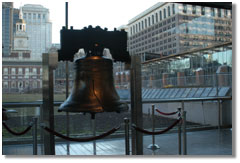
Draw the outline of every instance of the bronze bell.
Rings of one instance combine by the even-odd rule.
[[[60,107],[58,111],[75,112],[86,112],[90,113],[105,112],[119,112],[128,110],[128,106],[126,103],[120,102],[120,99],[116,91],[114,86],[113,75],[113,65],[112,60],[104,57],[98,56],[92,56],[88,57],[84,57],[80,58],[75,61],[75,79],[71,94],[67,99]]]

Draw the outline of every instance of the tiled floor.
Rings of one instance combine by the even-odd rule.
[[[211,130],[188,132],[187,135],[187,154],[190,155],[232,155],[232,130],[228,129],[223,129],[219,130]],[[152,136],[144,136],[143,147],[144,155],[178,155],[178,137],[177,133],[172,133],[168,134],[156,135],[155,140],[156,144],[161,148],[153,152],[153,151],[147,148],[152,142]],[[96,142],[96,155],[125,155],[125,142],[123,138],[117,138],[111,139],[100,140]],[[3,145],[3,155],[32,155],[32,145]],[[70,142],[70,155],[93,155],[93,142],[80,143]],[[56,148],[56,155],[67,155],[66,148],[66,144],[56,143],[55,150]],[[40,146],[38,147],[39,154],[41,153]]]

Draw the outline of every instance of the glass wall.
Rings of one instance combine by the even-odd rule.
[[[145,62],[142,67],[142,76],[144,83],[149,83],[149,80],[157,80],[162,81],[164,77],[164,74],[167,74],[167,78],[172,81],[169,85],[176,86],[177,81],[179,77],[186,78],[185,80],[191,83],[185,83],[187,87],[187,85],[196,85],[196,80],[191,80],[196,78],[196,75],[200,74],[205,81],[209,81],[211,78],[211,82],[205,82],[205,86],[209,86],[209,85],[213,86],[214,84],[213,76],[216,75],[217,71],[223,66],[228,67],[223,72],[231,78],[232,68],[232,44],[228,43],[221,46],[211,47],[213,48],[208,48],[200,50],[196,50],[192,52],[186,53],[181,54],[174,57],[168,57],[165,59],[161,59],[153,61]]]

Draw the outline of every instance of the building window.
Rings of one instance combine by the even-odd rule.
[[[172,4],[172,13],[174,16],[175,12],[175,4]]]
[[[25,88],[29,88],[29,82],[27,81],[25,81]]]
[[[21,75],[23,74],[22,68],[18,68],[18,74]]]
[[[187,13],[187,5],[185,4],[183,4],[183,13]]]
[[[168,16],[170,16],[171,15],[170,6],[168,6]]]
[[[150,17],[148,17],[148,25],[149,27],[151,22],[150,21]]]
[[[11,88],[16,88],[16,83],[17,82],[13,81],[11,83]]]
[[[33,81],[33,88],[37,88],[37,81]]]
[[[159,12],[160,16],[160,21],[162,21],[162,11]]]
[[[166,9],[164,9],[164,20],[166,17]]]
[[[31,13],[28,13],[28,19],[31,19]]]
[[[192,7],[192,14],[196,14],[196,6],[194,4]]]
[[[19,81],[18,84],[18,88],[23,88],[23,81]]]
[[[43,19],[45,19],[45,14],[43,14]]]
[[[218,17],[221,17],[221,9],[218,9]]]
[[[29,68],[25,68],[25,75],[29,75]]]
[[[156,22],[158,22],[158,13],[155,14]]]
[[[14,75],[16,74],[16,68],[11,68],[11,74]]]
[[[4,70],[3,74],[6,75],[8,74],[8,68],[4,68]]]
[[[138,25],[139,27],[139,32],[141,30],[141,26],[139,21]]]
[[[224,14],[225,12],[224,16],[227,17],[228,15],[228,10],[226,8],[225,10]]]
[[[8,82],[3,82],[3,88],[8,88]]]
[[[154,15],[152,15],[152,26],[154,23]]]
[[[177,53],[176,52],[176,49],[173,49],[173,54]]]
[[[32,70],[32,74],[35,75],[37,75],[37,68],[33,68]]]
[[[41,14],[38,14],[38,19],[41,19]]]
[[[36,19],[36,13],[33,13],[33,19]]]
[[[138,31],[137,24],[135,26],[136,30],[136,34]]]
[[[215,17],[215,9],[213,8],[211,8],[211,16]]]
[[[201,15],[205,15],[205,7],[201,7]]]
[[[144,24],[142,20],[141,25],[142,23],[142,29],[144,29]]]
[[[145,28],[147,28],[147,19],[145,19]]]

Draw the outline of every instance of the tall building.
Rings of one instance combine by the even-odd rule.
[[[31,56],[32,58],[41,60],[42,58],[42,53],[45,53],[50,49],[52,41],[52,24],[49,19],[49,10],[41,5],[29,4],[25,4],[21,9],[23,14],[23,18],[26,23],[26,31],[29,38],[28,43],[29,50],[31,51]]]
[[[21,93],[25,92],[25,93],[33,91],[38,92],[40,92],[40,90],[42,86],[41,78],[42,68],[42,64],[41,60],[36,60],[38,59],[31,58],[31,52],[28,48],[28,37],[26,31],[26,24],[22,17],[21,10],[19,16],[19,17],[15,24],[14,25],[14,29],[16,29],[13,35],[13,47],[9,56],[6,57],[6,56],[2,58],[2,74],[3,72],[2,78],[2,82],[3,92],[6,93],[14,93],[18,92]]]
[[[16,50],[23,51],[28,49],[28,37],[26,31],[26,24],[24,20],[23,20],[20,12],[19,20],[16,23],[16,31],[14,35],[14,46],[13,50]]]
[[[202,48],[210,46],[214,44],[218,44],[232,41],[232,14],[231,10],[226,9],[202,6],[190,4],[160,2],[144,11],[135,17],[130,20],[128,25],[129,27],[129,38],[128,42],[129,48],[129,52],[132,54],[138,54],[143,56],[147,55],[157,58],[161,56],[165,56],[169,55],[176,54],[186,51],[197,48]]]
[[[16,31],[15,26],[16,21],[19,19],[19,10],[14,8],[13,7],[13,2],[2,2],[2,56],[6,57],[9,56],[13,47],[13,33]]]

